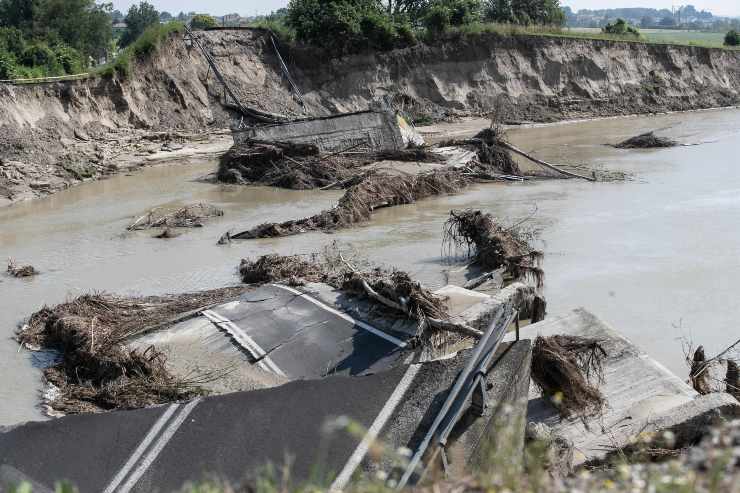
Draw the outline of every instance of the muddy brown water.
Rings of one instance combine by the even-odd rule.
[[[282,239],[235,242],[227,246],[215,245],[222,231],[312,214],[335,203],[341,192],[298,191],[213,185],[196,180],[216,167],[214,162],[148,168],[132,175],[85,184],[47,198],[0,209],[0,257],[34,264],[42,274],[27,280],[0,275],[0,426],[39,418],[40,367],[46,358],[19,349],[10,337],[22,319],[45,304],[56,304],[81,293],[99,291],[129,294],[158,294],[210,288],[237,282],[236,269],[240,258],[268,253],[310,253],[335,240],[352,245],[374,262],[406,269],[430,286],[442,286],[441,227],[450,209],[471,207],[489,211],[511,223],[532,215],[529,224],[540,228],[550,315],[583,306],[603,318],[676,373],[684,377],[682,337],[704,345],[712,355],[739,336],[736,279],[740,278],[740,172],[740,109],[690,113],[581,122],[510,130],[513,143],[551,162],[578,162],[634,172],[637,180],[624,183],[590,183],[572,180],[533,181],[521,184],[480,184],[458,195],[421,201],[416,204],[378,211],[369,224],[334,234],[311,233]],[[225,209],[225,215],[171,240],[154,239],[151,232],[123,233],[131,219],[152,207],[205,200]],[[618,150],[605,145],[653,128],[682,142],[713,141],[699,146],[643,151]],[[424,128],[429,140],[469,134],[485,122],[472,121]]]

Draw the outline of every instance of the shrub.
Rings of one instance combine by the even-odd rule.
[[[38,68],[42,69],[42,75],[53,76],[64,75],[64,69],[58,60],[55,52],[48,46],[41,42],[36,42],[26,47],[20,59],[22,64],[33,68]]]
[[[2,27],[0,30],[0,51],[5,51],[17,57],[22,55],[26,48],[26,43],[22,33],[19,29],[12,27]]]
[[[65,73],[70,74],[77,74],[83,71],[83,70],[86,65],[81,54],[75,49],[65,45],[59,45],[54,48],[54,50],[57,61],[61,66]]]
[[[360,18],[360,30],[368,45],[374,48],[386,50],[394,46],[396,38],[395,28],[389,17],[381,12],[372,10]]]
[[[479,0],[449,0],[448,2],[451,15],[450,16],[450,22],[452,26],[459,26],[469,24],[480,21],[481,17],[481,5]]]
[[[724,41],[724,45],[729,46],[740,46],[740,33],[734,30],[730,30],[725,36]]]
[[[216,20],[212,16],[205,14],[198,14],[193,16],[190,22],[190,28],[197,30],[202,30],[213,27],[217,26]]]
[[[417,40],[416,35],[412,26],[408,21],[404,21],[396,24],[396,32],[399,39],[401,43],[405,46],[410,46],[416,44]]]
[[[639,31],[635,27],[631,26],[623,19],[619,18],[613,24],[609,23],[601,29],[605,34],[611,34],[621,36],[630,36],[639,37],[640,35]]]
[[[436,2],[430,6],[423,20],[424,25],[429,32],[436,34],[445,32],[450,26],[452,13],[447,5],[441,2]]]
[[[16,61],[14,56],[6,51],[0,50],[0,79],[11,79],[18,78]]]

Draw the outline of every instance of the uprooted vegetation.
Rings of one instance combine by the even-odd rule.
[[[548,397],[564,418],[575,415],[589,416],[598,414],[606,401],[596,385],[603,383],[603,362],[607,354],[600,342],[594,339],[567,335],[555,335],[547,337],[538,336],[534,341],[532,359],[531,377],[544,396]]]
[[[10,276],[18,278],[29,277],[35,276],[40,273],[31,265],[19,265],[12,259],[8,259],[7,272]]]
[[[358,174],[353,169],[367,163],[367,159],[350,154],[340,153],[322,155],[316,145],[298,143],[248,141],[234,146],[220,160],[218,178],[221,182],[240,184],[257,184],[292,189],[310,189],[324,187],[343,182]]]
[[[542,252],[532,248],[530,242],[535,234],[524,229],[521,224],[507,227],[490,214],[476,210],[468,209],[459,211],[451,211],[443,229],[443,247],[450,256],[458,250],[464,250],[465,255],[472,260],[471,264],[476,266],[487,272],[503,269],[505,274],[512,279],[533,277],[537,288],[542,286],[545,272],[538,266],[542,256]]]
[[[674,140],[666,137],[660,137],[656,135],[653,130],[630,138],[616,144],[614,147],[624,149],[640,149],[659,148],[674,147],[679,144]]]
[[[218,175],[219,181],[227,183],[264,185],[290,189],[339,188],[347,188],[367,178],[373,172],[362,168],[374,162],[385,161],[443,162],[444,158],[425,147],[413,147],[408,149],[373,152],[356,151],[351,147],[343,151],[328,153],[323,153],[313,144],[283,142],[264,142],[254,140],[235,145],[221,158]]]
[[[468,183],[467,179],[456,171],[435,171],[414,175],[406,174],[394,175],[383,173],[376,173],[348,189],[335,207],[307,218],[279,223],[265,223],[243,232],[227,236],[234,239],[250,239],[288,236],[308,231],[331,231],[369,220],[374,210],[385,207],[414,203],[419,200],[430,196],[455,193]]]
[[[123,297],[105,294],[87,294],[53,307],[45,307],[33,314],[17,334],[17,341],[32,349],[48,349],[60,352],[59,362],[43,371],[47,382],[56,388],[48,404],[52,409],[64,413],[99,412],[114,409],[132,409],[190,398],[204,393],[200,386],[216,376],[196,373],[185,379],[172,375],[167,368],[164,354],[151,346],[143,351],[127,349],[125,343],[128,338],[187,316],[195,311],[234,298],[244,291],[244,287],[230,287],[215,290],[184,294],[147,297]]]
[[[255,260],[242,259],[239,268],[242,280],[246,283],[284,282],[291,285],[301,285],[307,282],[322,282],[355,297],[367,299],[388,318],[412,320],[416,322],[416,339],[423,344],[429,342],[437,348],[450,340],[449,333],[455,333],[458,337],[477,337],[482,334],[479,330],[449,320],[450,316],[447,310],[444,297],[436,295],[403,271],[378,268],[358,269],[344,259],[338,250],[331,248],[324,253],[323,259],[313,255],[310,259],[300,256],[265,255]]]
[[[139,217],[126,228],[131,231],[153,228],[189,228],[202,227],[206,218],[223,216],[224,212],[214,206],[204,203],[197,203],[175,208],[169,207],[158,207],[151,210]]]

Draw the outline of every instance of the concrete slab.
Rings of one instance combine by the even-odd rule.
[[[317,145],[322,152],[336,152],[352,148],[353,151],[378,151],[403,149],[405,145],[398,118],[392,111],[364,111],[302,120],[281,124],[259,126],[233,132],[235,143],[240,143],[248,139],[310,143]]]
[[[433,292],[434,294],[445,297],[448,311],[453,316],[460,314],[470,307],[490,298],[488,294],[470,290],[457,286],[449,284]]]
[[[365,322],[354,318],[338,307],[324,302],[302,291],[282,285],[265,285],[246,292],[239,299],[208,309],[200,316],[138,338],[131,342],[131,346],[141,348],[153,345],[166,352],[170,368],[178,375],[209,372],[224,375],[205,386],[215,392],[257,389],[276,385],[295,379],[323,377],[332,374],[360,375],[384,370],[411,360],[412,351],[406,344],[407,335],[380,330]]]
[[[555,408],[541,396],[534,385],[530,385],[530,398],[528,408],[528,421],[543,422],[550,426],[554,432],[573,442],[575,448],[574,465],[601,461],[610,453],[629,444],[631,438],[642,431],[662,429],[681,425],[678,421],[686,422],[723,411],[734,413],[738,408],[727,407],[730,402],[702,398],[687,384],[597,317],[581,308],[561,316],[553,317],[521,329],[521,338],[534,338],[538,335],[546,336],[565,334],[599,339],[607,352],[607,358],[604,362],[604,382],[600,388],[608,403],[601,416],[583,420],[579,418],[561,420]]]

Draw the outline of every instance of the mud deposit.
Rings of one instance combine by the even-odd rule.
[[[571,180],[533,181],[528,183],[479,185],[459,194],[378,211],[367,224],[334,234],[312,233],[281,239],[254,240],[217,247],[216,242],[222,231],[312,214],[331,206],[342,193],[335,191],[305,191],[212,185],[195,179],[217,168],[216,161],[188,165],[154,167],[69,189],[49,197],[0,209],[0,257],[34,264],[44,275],[23,279],[0,276],[0,425],[41,417],[37,405],[43,356],[21,351],[10,338],[18,322],[44,304],[56,304],[72,296],[93,290],[125,294],[160,294],[218,287],[238,281],[236,269],[240,259],[270,253],[294,254],[314,252],[334,240],[352,243],[378,263],[400,267],[432,287],[444,285],[440,258],[442,226],[451,209],[477,208],[514,222],[536,211],[531,222],[542,229],[546,294],[551,315],[583,305],[609,322],[678,375],[686,375],[679,337],[690,336],[713,354],[737,334],[736,279],[740,277],[738,217],[740,210],[740,177],[737,173],[738,133],[740,110],[725,110],[522,128],[510,133],[512,143],[551,162],[579,162],[633,172],[637,180],[621,183],[593,183]],[[169,241],[153,239],[148,232],[121,233],[136,215],[153,207],[205,201],[224,210],[225,215]],[[657,129],[680,142],[715,141],[698,146],[653,150],[620,150],[607,146],[646,130]],[[438,136],[477,131],[480,126],[464,122],[427,129]]]

